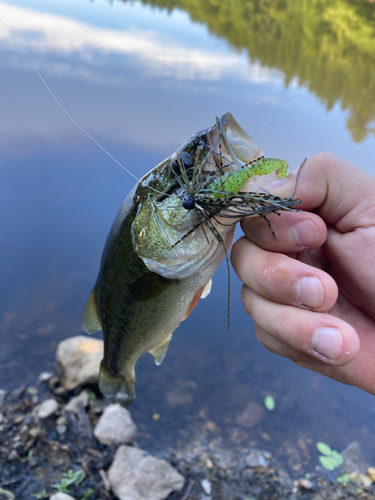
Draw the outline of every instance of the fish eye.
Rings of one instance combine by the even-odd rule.
[[[185,152],[181,152],[183,153],[178,153],[172,163],[172,167],[175,172],[177,175],[181,175],[180,165],[178,159],[180,159],[180,161],[183,165],[185,169],[186,170],[192,166],[193,164],[193,159],[192,157],[189,153]]]

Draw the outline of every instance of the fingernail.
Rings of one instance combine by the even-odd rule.
[[[312,339],[312,346],[315,351],[325,357],[333,361],[337,359],[341,352],[342,346],[343,341],[341,333],[338,329],[328,327],[324,327],[315,331],[314,335]]]
[[[309,247],[315,244],[319,237],[319,233],[317,227],[310,221],[307,220],[296,223],[292,229],[294,238],[297,243],[302,247]]]
[[[298,303],[305,306],[309,308],[318,308],[322,304],[324,299],[324,295],[323,288],[319,279],[315,277],[304,277],[297,282],[296,291],[296,299]]]

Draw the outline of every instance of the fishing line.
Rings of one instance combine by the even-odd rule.
[[[79,124],[60,102],[48,85],[40,72],[32,60],[29,56],[23,49],[21,45],[10,30],[0,18],[1,23],[7,31],[17,45],[19,49],[29,61],[37,73],[45,87],[51,96],[57,104],[62,110],[79,129],[95,144],[116,163],[131,176],[138,181],[141,180],[136,176],[123,165],[113,156],[99,143]],[[172,196],[161,192],[149,186],[149,190],[150,189],[156,192],[168,196]]]

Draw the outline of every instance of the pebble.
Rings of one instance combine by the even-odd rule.
[[[49,500],[75,500],[74,497],[71,496],[65,493],[59,492],[58,492],[50,496]]]
[[[373,482],[375,482],[375,467],[369,467],[367,473],[368,475],[372,481]]]
[[[211,494],[212,486],[210,481],[206,479],[202,479],[204,480],[201,480],[201,484],[202,488],[207,496]]]
[[[298,483],[299,487],[305,490],[311,490],[313,487],[313,485],[311,481],[305,478],[303,478],[298,481]]]
[[[5,498],[9,500],[15,500],[15,496],[11,491],[0,488],[0,494]]]
[[[246,466],[247,466],[251,468],[262,467],[267,467],[270,463],[272,458],[272,454],[270,452],[266,451],[258,450],[254,450],[247,456],[245,460]]]
[[[89,391],[87,390],[83,390],[79,395],[74,397],[65,405],[64,410],[65,411],[73,411],[74,413],[78,413],[78,406],[81,405],[85,408],[88,406],[90,399]]]
[[[89,403],[91,413],[99,415],[99,414],[103,413],[104,410],[106,406],[106,403],[104,399],[97,399],[93,400],[91,399]]]
[[[369,487],[372,483],[372,479],[368,476],[359,472],[353,472],[349,474],[349,479],[354,482],[359,486],[361,486],[365,488]]]
[[[61,383],[67,391],[73,390],[80,385],[90,384],[94,384],[98,383],[100,363],[103,356],[103,341],[82,336],[75,336],[67,339],[59,343],[57,348],[56,359],[57,364],[61,372]]]
[[[108,472],[108,478],[114,493],[119,500],[165,500],[171,492],[177,490],[181,490],[184,484],[184,477],[175,470],[169,463],[164,460],[153,457],[139,449],[131,446],[122,445],[117,450],[113,461]]]
[[[55,413],[58,409],[58,404],[55,399],[51,398],[51,399],[46,400],[41,403],[37,410],[37,415],[40,419],[44,419],[47,418]]]
[[[257,403],[254,401],[250,401],[247,405],[245,409],[237,415],[236,420],[237,424],[249,429],[254,427],[259,424],[262,420],[265,414],[265,410]]]
[[[111,444],[128,444],[134,441],[137,434],[137,428],[132,419],[129,411],[122,407],[120,404],[116,403],[106,407],[97,424],[94,430],[94,435],[100,443],[108,445]]]
[[[51,372],[43,372],[39,375],[38,379],[40,383],[48,383],[48,381],[55,375]]]
[[[65,433],[67,430],[67,421],[65,417],[63,416],[61,416],[57,419],[56,424],[56,430],[60,435],[65,434]]]

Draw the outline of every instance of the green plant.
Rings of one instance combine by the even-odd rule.
[[[270,411],[274,410],[275,406],[275,402],[273,397],[271,396],[267,396],[264,401],[265,407]]]
[[[96,491],[92,488],[89,488],[82,497],[81,500],[86,500]]]
[[[67,473],[62,474],[60,482],[58,483],[51,484],[51,487],[56,488],[59,492],[64,493],[69,493],[68,487],[72,484],[78,485],[86,478],[85,474],[82,469],[78,469],[74,471],[70,468]]]
[[[331,471],[343,464],[343,459],[342,455],[338,452],[330,448],[327,444],[320,442],[316,444],[318,451],[323,455],[319,456],[319,460],[322,466],[327,470]]]
[[[32,494],[30,495],[36,498],[39,499],[41,499],[47,497],[48,495],[46,490],[43,490],[38,493]]]
[[[96,400],[97,398],[97,396],[95,392],[91,390],[89,392],[89,396],[90,400]]]
[[[346,474],[343,474],[337,478],[337,481],[341,483],[345,486],[347,486],[349,482],[350,478],[349,479],[349,474],[345,473]]]

